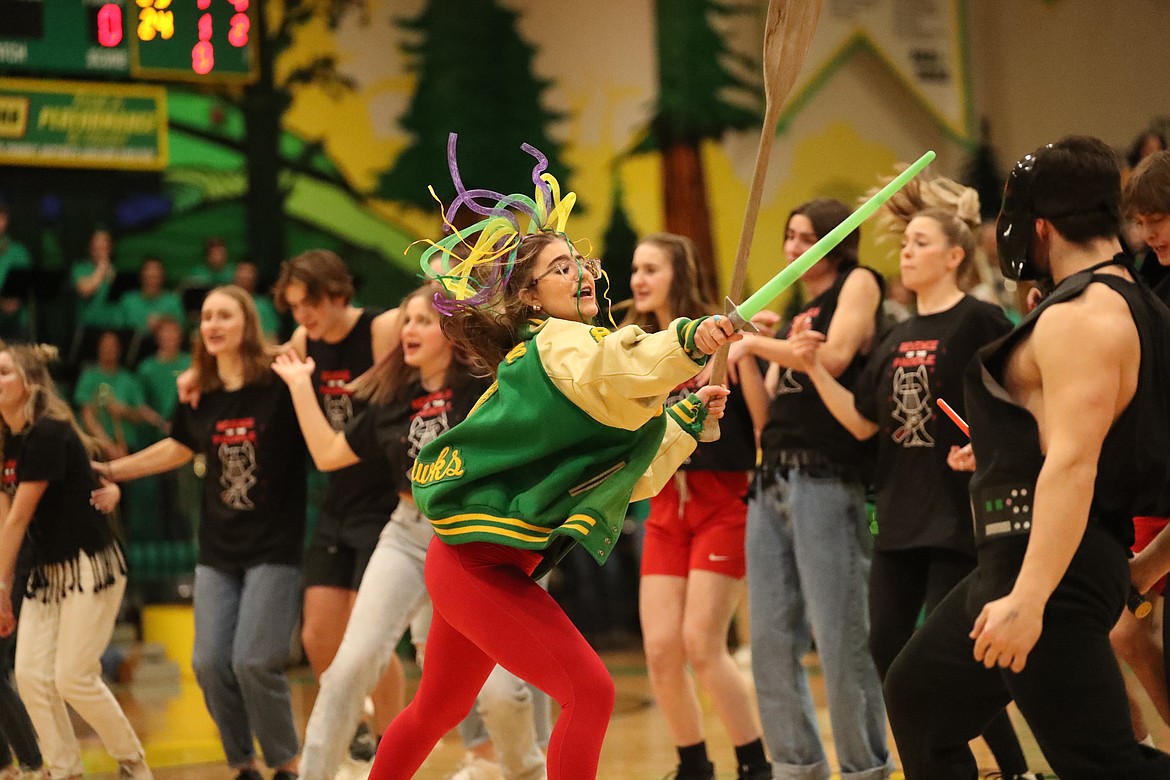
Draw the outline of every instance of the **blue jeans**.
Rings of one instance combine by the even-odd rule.
[[[753,671],[765,740],[773,758],[773,776],[778,780],[828,780],[830,771],[819,733],[807,673],[801,662],[815,638],[824,679],[835,746],[844,780],[875,780],[885,777],[892,768],[886,742],[885,714],[881,685],[868,648],[867,586],[872,542],[866,519],[863,489],[859,484],[838,478],[813,477],[794,469],[775,473],[774,480],[748,502],[746,549]]]
[[[194,595],[195,636],[192,665],[210,713],[219,730],[229,766],[242,767],[254,761],[253,734],[259,741],[266,764],[276,768],[296,758],[299,748],[285,669],[301,603],[300,573],[298,567],[272,564],[255,566],[237,574],[202,565],[196,567]]]

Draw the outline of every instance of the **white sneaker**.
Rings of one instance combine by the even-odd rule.
[[[463,765],[455,774],[451,776],[450,780],[505,780],[500,767],[497,763],[468,754],[465,758]]]

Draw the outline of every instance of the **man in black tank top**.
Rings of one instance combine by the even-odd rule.
[[[288,344],[300,357],[314,360],[313,384],[320,405],[334,430],[342,431],[366,404],[352,396],[348,385],[391,351],[398,339],[399,325],[397,309],[382,314],[351,305],[354,290],[351,276],[341,258],[328,250],[311,250],[283,263],[274,291],[278,308],[291,311],[298,325]],[[333,661],[345,630],[362,577],[381,531],[397,504],[397,495],[386,479],[390,466],[384,459],[373,458],[330,474],[312,538],[304,556],[303,583],[305,588],[302,639],[312,667],[318,678]],[[402,667],[395,659],[373,694],[377,721],[388,723],[403,705]],[[366,760],[372,757],[373,742],[362,728],[350,751],[355,758]]]
[[[1108,638],[1131,588],[1126,550],[1132,535],[1132,516],[1170,510],[1170,313],[1137,281],[1120,246],[1120,178],[1111,149],[1099,140],[1072,136],[1023,158],[1009,177],[998,225],[1000,262],[1006,276],[1019,280],[1051,276],[1056,288],[1014,331],[980,351],[967,373],[966,397],[977,467],[971,483],[979,567],[946,598],[895,661],[886,680],[887,706],[908,780],[975,780],[978,768],[967,744],[1006,703],[1015,700],[1061,780],[1169,778],[1170,756],[1138,744],[1132,732],[1123,680]]]

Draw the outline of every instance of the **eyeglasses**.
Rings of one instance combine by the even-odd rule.
[[[556,275],[562,278],[575,280],[579,278],[583,269],[594,281],[602,278],[602,268],[601,261],[596,258],[579,259],[570,260],[563,259],[556,261],[542,274],[536,277],[533,281],[533,284],[551,275]]]

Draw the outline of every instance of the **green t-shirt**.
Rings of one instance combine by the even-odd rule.
[[[10,270],[31,268],[31,258],[24,245],[5,236],[0,236],[0,289],[1,291]]]
[[[163,361],[156,354],[141,360],[136,372],[146,404],[156,411],[164,420],[170,420],[178,401],[176,382],[178,375],[191,366],[191,355],[181,351],[173,360]]]
[[[113,278],[106,278],[88,299],[82,297],[78,293],[78,317],[80,322],[88,327],[103,328],[122,328],[120,308],[117,304],[109,301],[109,294]],[[75,291],[78,282],[92,274],[97,266],[90,260],[83,260],[74,263],[71,276]]]
[[[184,284],[212,287],[233,284],[236,267],[236,263],[227,263],[223,269],[217,271],[211,268],[205,263],[201,263],[192,269],[184,280]]]
[[[172,318],[182,327],[187,319],[179,296],[176,292],[165,291],[153,298],[146,298],[140,290],[134,290],[125,293],[120,299],[119,304],[122,326],[141,330],[147,328],[150,316],[166,316]]]
[[[31,258],[24,245],[11,239],[7,236],[0,236],[0,292],[2,292],[10,270],[31,268]],[[27,310],[23,305],[12,315],[0,313],[0,330],[7,330],[14,325],[19,328],[27,327]],[[14,298],[23,297],[16,291],[11,291],[3,296]]]
[[[90,366],[83,371],[78,379],[74,394],[75,407],[93,406],[97,420],[110,438],[115,441],[123,440],[132,452],[140,446],[141,436],[137,424],[126,421],[116,422],[107,410],[107,403],[111,398],[130,408],[137,408],[144,403],[142,388],[134,375],[121,367],[111,374],[96,366]]]
[[[273,339],[278,339],[280,329],[282,321],[280,315],[276,309],[274,303],[266,296],[254,295],[253,300],[257,309],[262,332]]]

